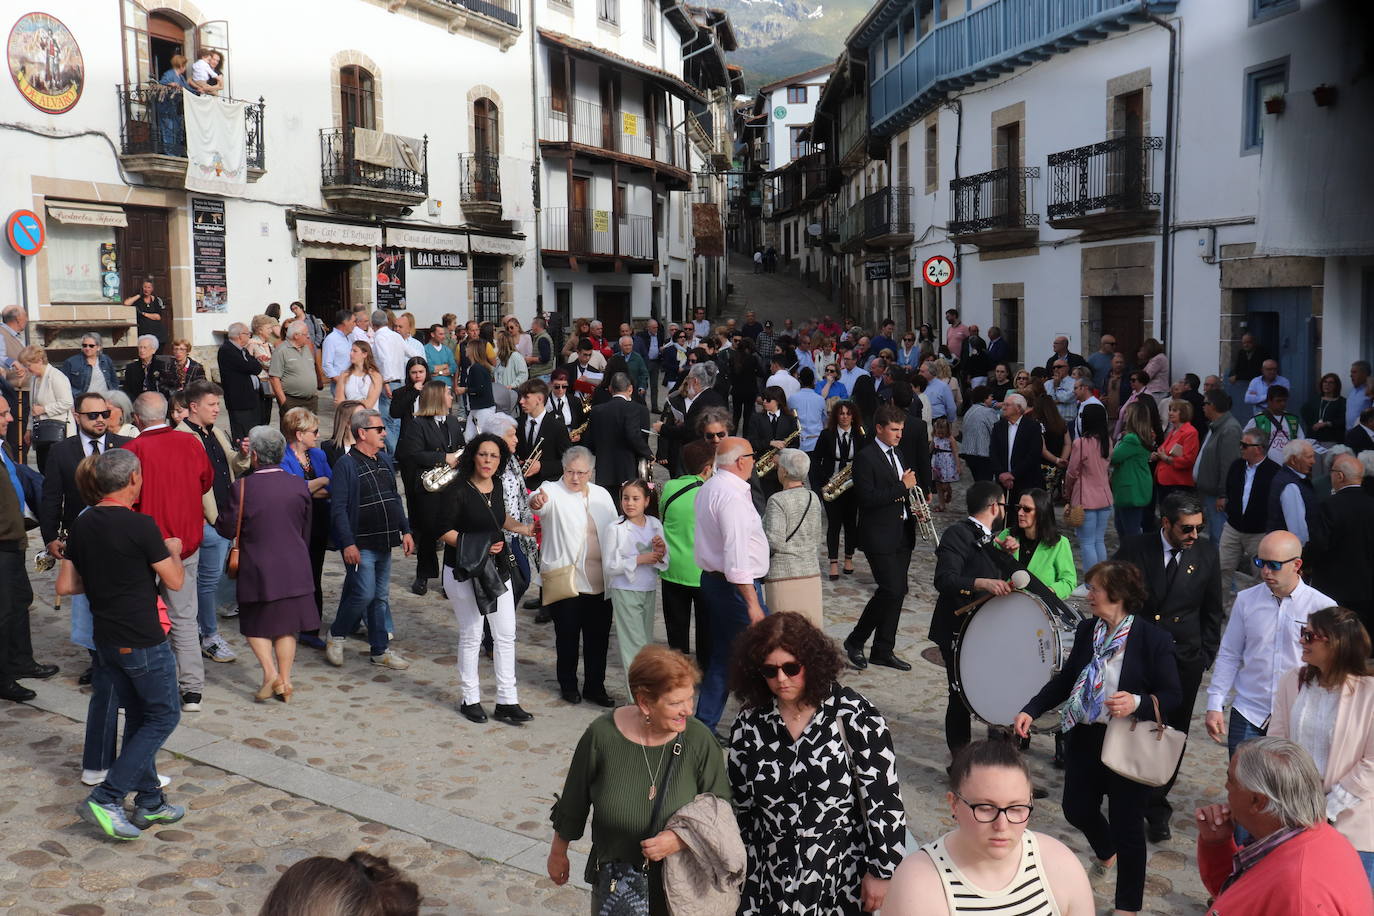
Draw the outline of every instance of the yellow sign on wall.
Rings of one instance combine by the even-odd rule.
[[[593,210],[592,227],[594,232],[603,233],[609,231],[609,211],[603,210]]]
[[[627,113],[622,113],[623,133],[628,136],[638,136],[638,115]]]

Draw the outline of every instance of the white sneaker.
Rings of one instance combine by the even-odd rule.
[[[1088,589],[1086,583],[1082,583],[1071,592],[1069,597],[1073,598],[1086,599],[1088,596]]]
[[[344,640],[330,636],[326,640],[325,656],[328,663],[336,667],[341,667],[343,664],[343,647]]]
[[[94,787],[103,783],[108,771],[99,771],[83,769],[80,781],[85,785]],[[169,786],[171,781],[169,777],[158,774],[160,788],[165,788]]]
[[[202,655],[212,661],[226,663],[235,661],[236,655],[220,634],[216,633],[202,639]]]
[[[372,664],[386,667],[398,670],[404,670],[410,667],[410,662],[399,655],[394,649],[389,648],[381,655],[375,655],[371,656],[371,660]]]

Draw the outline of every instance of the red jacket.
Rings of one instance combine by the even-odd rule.
[[[1209,893],[1218,895],[1207,912],[1208,916],[1297,916],[1301,914],[1321,914],[1325,916],[1371,916],[1374,912],[1374,898],[1361,861],[1350,843],[1330,825],[1323,823],[1284,842],[1251,867],[1223,893],[1219,890],[1231,873],[1236,846],[1232,840],[1224,843],[1198,843],[1197,853],[1200,875]]]
[[[163,427],[146,431],[122,446],[138,455],[142,465],[143,485],[136,510],[151,516],[157,523],[164,537],[176,537],[182,540],[182,560],[198,550],[203,538],[204,515],[202,497],[214,484],[214,472],[204,446],[194,434]]]

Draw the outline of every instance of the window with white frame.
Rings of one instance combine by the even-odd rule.
[[[1242,153],[1258,153],[1263,146],[1264,122],[1267,107],[1273,107],[1272,99],[1281,105],[1287,89],[1288,63],[1287,58],[1251,67],[1245,74],[1243,102],[1244,106]]]
[[[657,36],[658,0],[643,0],[643,33],[644,41],[651,45],[656,44]]]
[[[617,24],[619,20],[618,9],[618,0],[597,0],[597,5],[598,17],[601,21],[613,24]]]

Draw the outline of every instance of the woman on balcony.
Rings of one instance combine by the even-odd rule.
[[[188,62],[185,56],[177,54],[171,58],[169,69],[164,72],[160,80],[160,85],[167,88],[160,90],[156,107],[158,129],[161,141],[160,152],[173,156],[185,156],[184,118],[181,94],[182,89],[198,95],[199,91],[188,82],[186,75]]]

